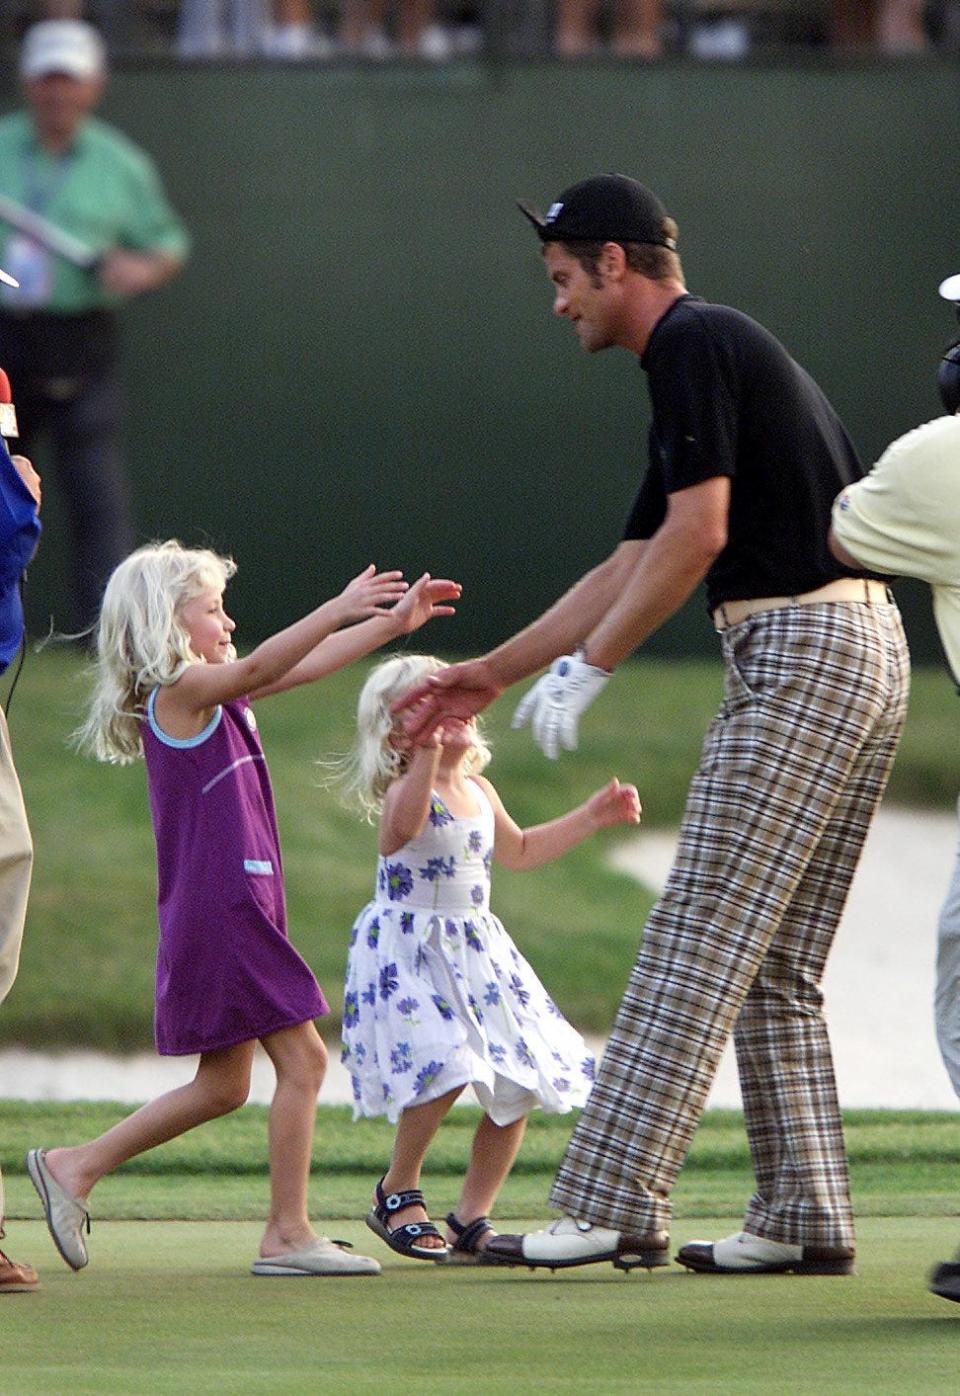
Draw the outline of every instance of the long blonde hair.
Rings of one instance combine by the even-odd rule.
[[[346,796],[363,811],[370,823],[380,813],[387,788],[406,771],[410,753],[396,749],[390,739],[399,729],[402,721],[390,711],[393,703],[422,679],[447,667],[445,662],[432,656],[413,654],[394,655],[380,664],[368,675],[359,696],[357,710],[357,736],[353,749],[344,763],[342,773]],[[464,768],[468,774],[481,771],[491,759],[491,750],[478,726],[475,744],[467,755]]]
[[[78,746],[104,761],[123,764],[143,756],[140,726],[149,692],[158,686],[173,684],[189,664],[198,662],[181,619],[182,607],[209,587],[221,592],[237,569],[233,560],[206,549],[188,549],[174,539],[141,547],[118,565],[107,583],[95,632],[96,655],[94,688],[87,717],[74,736]]]

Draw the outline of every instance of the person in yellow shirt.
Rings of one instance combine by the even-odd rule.
[[[960,692],[960,414],[960,340],[947,351],[941,363],[939,385],[946,414],[916,428],[891,443],[866,477],[845,487],[834,502],[829,540],[832,553],[845,565],[916,578],[931,585],[935,620],[951,674]],[[939,1047],[953,1087],[960,1096],[960,856],[939,918],[935,1002],[935,1021]],[[930,1289],[941,1297],[960,1302],[960,1256],[936,1266],[931,1276]],[[960,304],[960,276],[944,281],[940,294]]]

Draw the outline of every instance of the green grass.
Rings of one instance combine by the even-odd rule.
[[[861,1225],[857,1276],[840,1278],[695,1276],[676,1267],[624,1276],[605,1265],[558,1273],[437,1267],[393,1257],[358,1223],[339,1224],[335,1233],[382,1260],[383,1275],[363,1280],[255,1280],[246,1273],[259,1239],[254,1223],[98,1223],[91,1238],[93,1262],[80,1276],[66,1271],[39,1222],[17,1226],[17,1253],[42,1265],[42,1290],[3,1299],[3,1389],[43,1396],[113,1393],[322,1393],[492,1393],[514,1396],[518,1390],[611,1396],[615,1393],[895,1393],[900,1396],[955,1392],[958,1308],[926,1292],[925,1273],[949,1244],[937,1219],[869,1219]],[[726,1233],[730,1221],[722,1216],[676,1227],[674,1243]]]
[[[268,1197],[266,1170],[266,1108],[248,1106],[132,1160],[97,1187],[94,1212],[102,1218],[216,1218],[246,1220],[264,1216]],[[949,1112],[852,1111],[844,1117],[856,1208],[861,1215],[952,1215],[960,1210],[960,1119]],[[348,1107],[323,1107],[319,1110],[312,1169],[311,1206],[317,1217],[350,1217],[362,1212],[373,1181],[382,1173],[391,1148],[394,1129],[384,1120],[351,1121]],[[0,1101],[0,1163],[7,1185],[7,1210],[10,1217],[37,1217],[37,1202],[23,1169],[28,1147],[74,1144],[99,1134],[128,1113],[122,1105],[94,1102],[61,1103]],[[741,1113],[710,1109],[700,1125],[674,1195],[677,1216],[738,1215],[751,1189],[750,1162]],[[499,1217],[530,1216],[544,1210],[550,1185],[576,1118],[532,1115],[524,1145],[497,1208]],[[442,1215],[453,1205],[480,1111],[475,1107],[458,1107],[449,1115],[429,1152],[424,1184],[435,1212]]]
[[[20,976],[0,1015],[0,1042],[44,1046],[83,1044],[120,1051],[150,1045],[155,943],[155,864],[142,765],[111,769],[80,758],[66,746],[85,699],[80,664],[75,655],[49,651],[29,658],[11,710],[12,738],[36,841],[36,869]],[[675,825],[721,683],[718,662],[637,662],[625,666],[584,719],[577,755],[548,763],[525,732],[510,732],[513,693],[496,704],[487,720],[496,750],[490,773],[513,816],[525,824],[549,818],[568,808],[614,774],[639,784],[647,827]],[[355,698],[366,668],[358,665],[315,686],[263,702],[257,710],[277,796],[293,938],[321,980],[338,1015],[349,927],[371,892],[375,855],[375,832],[339,806],[335,792],[321,788],[316,760],[349,747]],[[605,866],[604,851],[620,835],[613,831],[588,842],[557,863],[525,875],[496,870],[493,905],[567,1014],[583,1031],[608,1031],[652,899],[645,889]],[[902,802],[947,808],[960,787],[957,701],[941,672],[917,674],[907,734],[892,779],[891,796]]]
[[[913,1396],[955,1392],[959,1308],[927,1293],[926,1272],[960,1242],[960,1119],[945,1113],[855,1111],[845,1117],[858,1222],[857,1276],[849,1278],[693,1276],[677,1267],[623,1276],[606,1265],[558,1273],[438,1267],[400,1259],[370,1235],[360,1221],[393,1133],[383,1120],[352,1124],[345,1108],[320,1108],[311,1193],[312,1213],[325,1231],[380,1259],[384,1275],[369,1280],[253,1280],[248,1274],[266,1213],[265,1110],[249,1106],[130,1163],[94,1192],[90,1268],[74,1276],[56,1256],[21,1161],[26,1146],[78,1140],[112,1124],[124,1111],[119,1105],[1,1102],[0,1151],[8,1197],[8,1252],[41,1268],[40,1292],[0,1299],[3,1345],[0,1390],[42,1396],[204,1392],[243,1396],[253,1392],[489,1393],[514,1396],[518,1389],[592,1396],[633,1392],[693,1396],[710,1393],[877,1393]],[[672,1246],[735,1231],[753,1183],[739,1112],[709,1111],[701,1124],[676,1190]],[[496,1214],[509,1229],[524,1230],[544,1223],[548,1186],[569,1134],[572,1119],[536,1116]],[[450,1114],[429,1157],[424,1186],[436,1217],[452,1206],[478,1111],[465,1106]]]

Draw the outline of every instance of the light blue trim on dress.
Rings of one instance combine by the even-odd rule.
[[[274,872],[272,860],[244,859],[244,870],[248,873],[261,876],[272,876]]]
[[[165,733],[159,725],[155,716],[155,704],[158,688],[154,688],[150,693],[147,704],[147,717],[151,730],[160,742],[172,748],[185,749],[199,746],[211,736],[218,726],[222,718],[222,705],[217,706],[213,716],[203,731],[191,738],[179,739]]]

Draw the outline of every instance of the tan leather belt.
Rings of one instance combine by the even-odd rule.
[[[725,630],[760,612],[800,605],[836,602],[858,602],[868,604],[886,604],[891,598],[886,583],[873,579],[841,578],[809,592],[795,595],[744,599],[727,601],[714,610],[712,617],[717,632]]]

